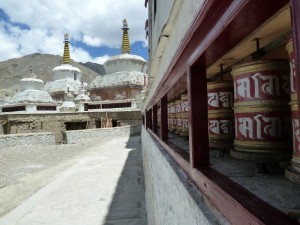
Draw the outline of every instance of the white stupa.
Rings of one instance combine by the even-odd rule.
[[[134,102],[140,98],[141,93],[146,87],[148,78],[146,73],[147,71],[147,63],[141,56],[135,55],[130,54],[130,46],[128,34],[128,30],[129,30],[126,19],[124,19],[122,28],[123,32],[122,45],[122,54],[110,57],[103,65],[106,71],[106,75],[99,76],[94,79],[89,86],[91,100],[96,101],[121,101]]]
[[[81,89],[82,73],[79,68],[75,67],[70,64],[69,39],[69,38],[68,34],[65,34],[64,39],[65,37],[64,44],[64,50],[63,61],[61,65],[56,67],[52,70],[53,76],[53,81],[49,82],[45,85],[45,89],[49,92],[53,99],[57,101],[62,101],[64,100],[64,96],[68,89],[72,94],[76,96],[79,94],[79,90]],[[83,82],[84,86],[87,86],[87,84]]]
[[[77,107],[74,102],[74,96],[70,91],[69,93],[69,89],[67,89],[67,92],[64,97],[64,101],[62,105],[59,107],[59,111],[62,112],[73,112],[77,111]]]
[[[2,112],[13,112],[22,111],[29,112],[56,111],[56,104],[47,91],[44,90],[44,83],[41,79],[37,79],[35,74],[32,72],[32,68],[30,68],[31,72],[29,78],[24,78],[20,80],[20,91],[15,94],[11,100],[7,102],[2,105]]]

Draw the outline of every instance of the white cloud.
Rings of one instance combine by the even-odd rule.
[[[130,29],[129,34],[130,42],[141,41],[145,40],[144,22],[147,16],[147,9],[144,8],[143,1],[139,0],[128,0],[124,1],[116,0],[63,0],[56,0],[46,1],[38,0],[34,1],[14,0],[8,1],[0,1],[0,7],[9,17],[12,22],[17,23],[25,24],[31,28],[27,30],[22,29],[15,25],[10,24],[0,20],[0,41],[6,45],[1,45],[0,52],[0,61],[5,60],[12,57],[16,57],[37,52],[62,55],[62,48],[63,34],[68,32],[72,40],[82,42],[87,45],[94,47],[101,46],[116,47],[120,47],[122,35],[122,20],[126,17]],[[89,53],[82,49],[73,47],[72,58],[84,62],[83,58],[92,61],[102,61],[106,56],[100,56],[96,58],[92,58]]]
[[[101,40],[99,38],[91,37],[87,35],[84,35],[83,38],[83,42],[88,45],[90,46],[94,46],[96,47],[101,45]]]

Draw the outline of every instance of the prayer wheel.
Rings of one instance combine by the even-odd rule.
[[[233,107],[233,81],[221,81],[219,82],[208,83],[207,87],[208,107],[208,123],[209,145],[210,148],[231,148],[233,144],[234,134],[234,116],[232,107]]]
[[[172,132],[175,132],[176,130],[177,121],[176,114],[176,107],[175,100],[172,100],[171,103],[171,124],[172,122],[171,127],[170,131]]]
[[[181,97],[181,101],[182,117],[182,129],[180,133],[180,136],[189,136],[189,114],[188,116],[189,110],[188,98],[187,94],[182,94]]]
[[[175,132],[176,134],[180,134],[182,130],[182,108],[181,104],[182,102],[180,98],[179,100],[177,100],[175,101],[176,113],[176,117],[177,119],[176,124],[176,128]]]
[[[289,66],[288,61],[282,60],[261,60],[239,65],[233,68],[232,72],[234,83],[234,104],[235,126],[235,132],[234,149],[230,151],[231,157],[248,160],[261,160],[284,161],[290,157],[291,143],[291,131],[290,110],[289,101],[290,97],[289,78]]]
[[[300,135],[299,118],[299,114],[297,96],[295,85],[296,83],[295,59],[295,55],[293,45],[292,37],[290,37],[287,42],[286,49],[289,55],[290,61],[290,69],[291,91],[291,103],[290,101],[291,109],[292,124],[293,138],[293,154],[290,167],[285,170],[286,177],[295,182],[300,183]]]
[[[300,134],[299,117],[299,113],[297,101],[296,93],[293,93],[291,99],[292,97],[291,105],[292,109],[292,118],[293,138],[293,157],[291,161],[291,165],[293,170],[299,174],[298,176],[299,181],[297,182],[300,183]]]
[[[161,126],[161,110],[160,106],[157,110],[157,122],[159,129]]]
[[[174,121],[172,121],[171,112],[171,102],[168,102],[167,106],[168,108],[168,130],[171,131],[172,122]]]

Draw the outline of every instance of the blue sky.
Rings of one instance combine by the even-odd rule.
[[[70,44],[71,58],[76,61],[81,62],[85,62],[89,61],[98,63],[102,63],[110,56],[116,55],[121,53],[122,30],[122,20],[126,17],[129,27],[129,37],[131,45],[131,54],[139,55],[148,61],[147,42],[145,35],[144,25],[147,17],[147,10],[144,6],[144,1],[138,0],[128,0],[124,1],[120,0],[53,0],[49,1],[37,0],[12,0],[8,1],[0,1],[0,44],[0,61],[11,59],[38,52],[47,54],[62,55],[64,34],[68,32],[70,39]]]

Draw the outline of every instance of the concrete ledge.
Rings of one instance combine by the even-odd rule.
[[[15,146],[34,145],[40,144],[47,145],[55,145],[55,137],[53,133],[49,132],[45,132],[41,133],[32,133],[14,134],[0,135],[0,148],[10,147]]]
[[[136,134],[140,134],[141,130],[141,125],[133,125],[131,126],[127,126],[108,128],[89,129],[85,130],[77,130],[67,131],[65,132],[66,136],[66,140],[68,144],[75,143],[79,142],[82,139],[107,138],[121,137],[128,136]]]

